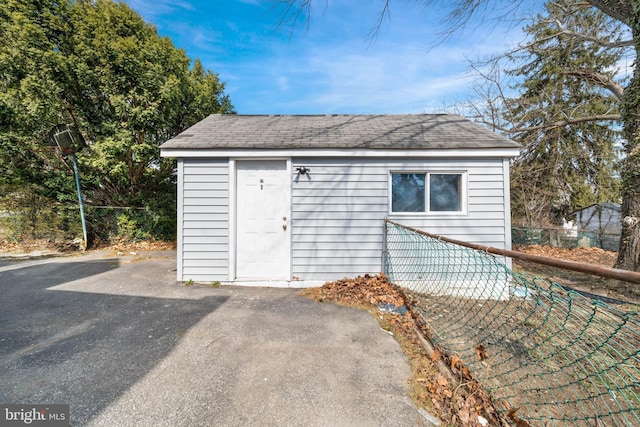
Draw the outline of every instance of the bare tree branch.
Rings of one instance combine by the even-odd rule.
[[[562,35],[566,35],[584,41],[589,41],[597,44],[603,47],[608,48],[620,48],[633,47],[634,43],[632,39],[627,40],[623,40],[609,41],[605,39],[593,37],[587,35],[566,30],[563,29],[554,36],[558,37]]]
[[[271,8],[276,9],[281,5],[285,5],[284,11],[282,13],[279,21],[277,25],[278,27],[282,27],[286,25],[291,25],[291,33],[295,29],[297,22],[301,20],[306,23],[307,29],[310,27],[311,6],[314,0],[270,0],[274,4]],[[325,8],[328,6],[328,0],[326,0]]]
[[[512,133],[531,132],[541,130],[549,130],[570,125],[588,122],[599,121],[621,121],[621,114],[604,114],[602,115],[597,115],[556,121],[548,124],[519,128],[496,128],[505,133],[514,134]],[[493,123],[482,123],[493,126]]]
[[[622,99],[624,92],[624,87],[619,84],[613,80],[609,77],[601,73],[589,69],[583,68],[583,69],[567,71],[566,74],[580,77],[586,80],[604,88],[608,90],[615,95],[618,99]]]
[[[376,24],[370,32],[368,36],[369,42],[370,45],[374,43],[378,36],[382,25],[384,22],[384,20],[390,18],[390,0],[385,0],[384,5],[379,14]]]

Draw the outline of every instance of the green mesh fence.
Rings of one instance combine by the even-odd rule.
[[[493,397],[498,410],[505,414],[509,409],[519,408],[518,415],[533,425],[602,426],[640,426],[640,319],[635,306],[616,307],[565,289],[554,282],[513,272],[505,266],[505,260],[488,253],[449,243],[419,233],[392,222],[386,222],[385,272],[393,283],[404,288],[414,302],[413,308],[422,319],[434,343],[450,355],[456,354]],[[486,350],[486,358],[480,361],[478,347]]]
[[[516,245],[520,244],[531,245],[535,244],[567,248],[586,247],[598,247],[605,250],[618,251],[620,246],[620,233],[615,233],[595,232],[582,230],[574,231],[557,228],[541,228],[519,227],[511,227],[512,239],[512,243]]]

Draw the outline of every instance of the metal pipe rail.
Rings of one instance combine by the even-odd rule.
[[[538,255],[533,255],[515,251],[496,248],[457,240],[433,234],[414,228],[403,225],[385,218],[385,222],[406,228],[416,233],[420,234],[446,242],[490,253],[509,257],[515,259],[532,262],[553,267],[556,267],[606,278],[619,280],[633,283],[640,284],[640,272],[636,272],[595,265],[564,260]]]

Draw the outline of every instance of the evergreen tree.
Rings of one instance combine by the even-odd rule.
[[[524,64],[509,73],[521,81],[522,94],[517,98],[506,101],[507,115],[512,126],[511,137],[523,144],[525,148],[512,167],[512,205],[515,222],[524,219],[531,224],[544,224],[549,221],[556,222],[577,209],[601,202],[619,202],[619,179],[616,146],[621,141],[620,129],[610,121],[596,120],[601,116],[618,114],[619,100],[608,91],[579,76],[583,69],[596,72],[613,81],[615,74],[615,66],[623,54],[623,49],[606,49],[591,40],[603,40],[621,32],[620,25],[598,10],[568,0],[546,3],[546,15],[538,15],[536,22],[525,28],[533,39],[515,60],[522,60]],[[570,34],[589,36],[579,39]],[[558,22],[564,32],[559,34]]]
[[[169,39],[158,36],[156,30],[125,4],[108,0],[7,0],[0,4],[0,37],[7,42],[0,45],[0,172],[0,183],[5,205],[10,202],[31,210],[34,200],[67,203],[75,198],[75,189],[68,162],[48,149],[47,135],[50,128],[59,123],[76,124],[91,145],[78,156],[86,199],[89,205],[131,206],[146,207],[158,223],[146,225],[152,235],[168,237],[167,227],[174,228],[175,188],[170,179],[175,163],[159,156],[159,145],[209,114],[234,112],[217,74],[205,69],[197,59],[193,65],[183,50],[175,48]]]
[[[74,196],[73,181],[67,179],[65,173],[71,171],[58,156],[52,156],[46,142],[48,130],[58,121],[58,112],[66,110],[59,95],[63,92],[56,79],[64,59],[59,50],[59,45],[68,29],[69,4],[65,3],[8,0],[0,4],[0,67],[0,206],[10,211],[21,211],[16,227],[38,238],[42,225],[42,213],[51,214],[46,208],[69,201]],[[44,221],[54,222],[45,215]]]

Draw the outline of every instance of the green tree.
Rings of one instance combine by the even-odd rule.
[[[85,163],[97,175],[98,185],[93,191],[94,202],[113,205],[141,204],[163,184],[167,184],[173,163],[159,157],[158,145],[211,113],[228,113],[233,111],[228,97],[223,94],[224,87],[216,74],[204,69],[198,60],[191,69],[190,62],[184,51],[174,48],[170,40],[157,35],[156,30],[125,4],[106,0],[92,2],[80,1],[73,4],[73,30],[60,50],[69,58],[63,84],[71,89],[69,102],[77,107],[82,127],[94,142]]]
[[[0,5],[0,36],[9,42],[0,46],[0,124],[3,128],[0,146],[4,179],[0,183],[15,194],[29,190],[48,198],[56,198],[63,202],[75,198],[73,181],[68,179],[70,168],[46,147],[47,130],[59,122],[75,123],[91,144],[79,157],[87,204],[97,205],[146,207],[158,224],[145,224],[151,233],[167,237],[166,228],[173,220],[175,209],[175,188],[170,179],[175,163],[159,156],[158,145],[211,113],[233,113],[233,107],[217,75],[203,67],[197,59],[193,64],[184,51],[175,48],[168,38],[160,37],[156,30],[125,4],[108,0],[28,0],[24,1],[8,0]],[[131,223],[132,218],[124,218],[123,222]]]
[[[512,214],[514,218],[525,218],[529,224],[542,224],[559,219],[580,208],[603,202],[619,202],[618,165],[615,144],[620,142],[620,131],[608,120],[598,120],[594,118],[619,116],[618,108],[619,100],[608,91],[578,75],[583,70],[589,70],[615,82],[615,66],[624,53],[624,48],[606,49],[591,40],[610,40],[611,36],[621,33],[621,26],[602,12],[568,0],[547,3],[545,15],[538,15],[534,23],[524,29],[533,38],[522,51],[510,56],[513,61],[520,61],[521,65],[508,73],[523,82],[518,86],[521,91],[519,98],[507,99],[504,106],[509,127],[506,132],[525,147],[512,166]],[[576,38],[572,34],[588,35],[590,38]],[[558,34],[559,26],[564,32]]]
[[[66,173],[71,171],[60,157],[50,155],[49,149],[43,143],[51,126],[57,122],[59,112],[64,110],[59,94],[63,91],[54,77],[63,61],[58,45],[67,27],[69,9],[66,3],[28,2],[9,0],[0,4],[0,61],[0,202],[11,211],[24,211],[26,219],[19,230],[40,238],[39,230],[41,223],[39,213],[46,212],[50,205],[59,205],[67,201],[69,196],[73,194],[73,181],[66,179]]]

